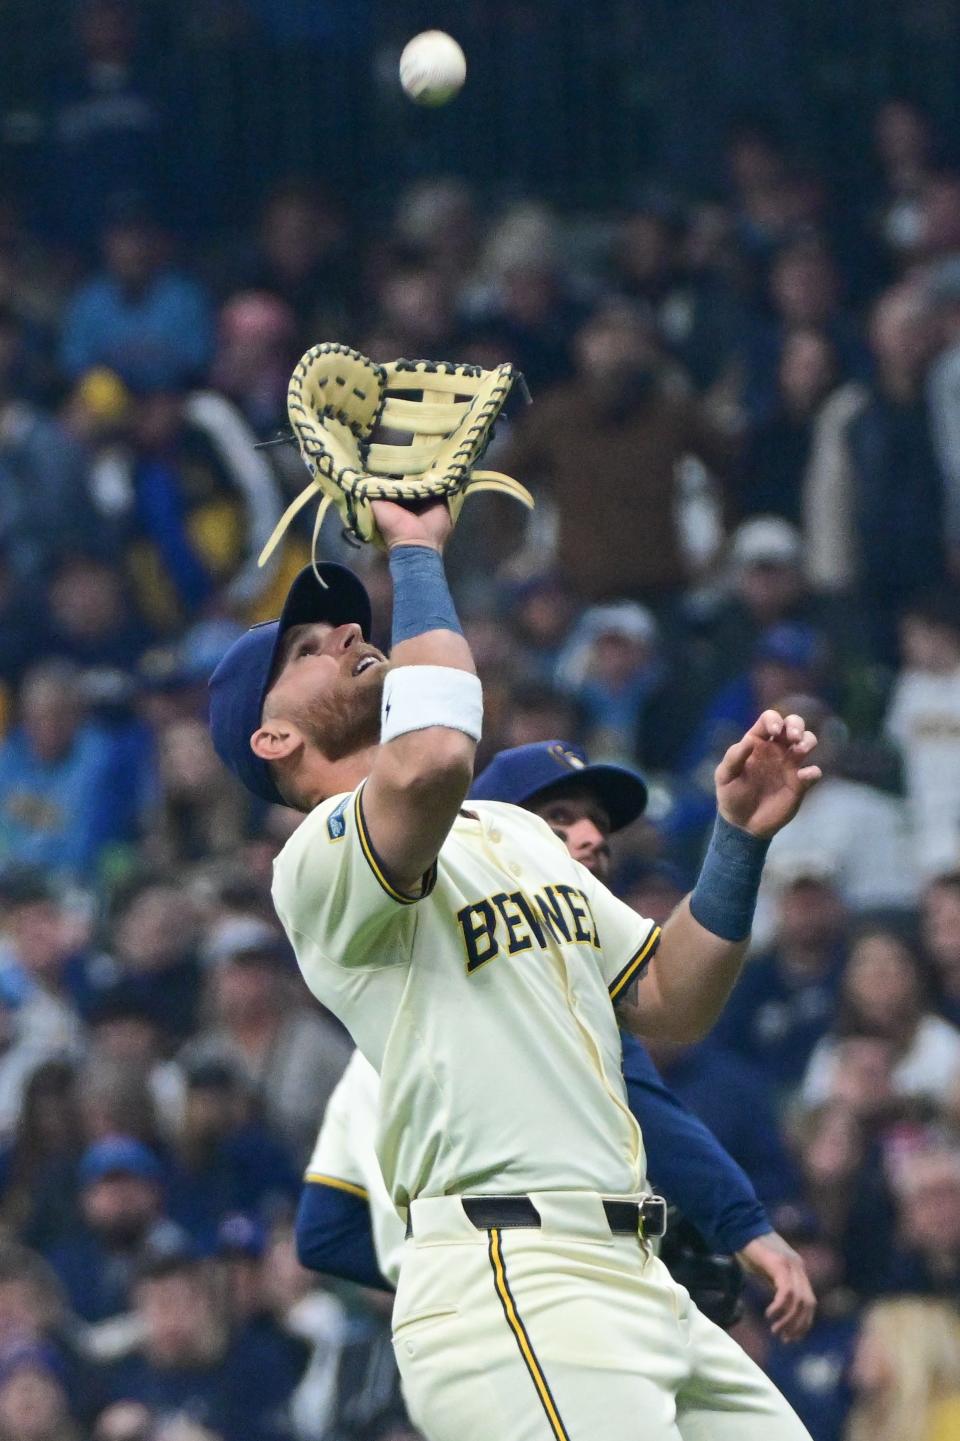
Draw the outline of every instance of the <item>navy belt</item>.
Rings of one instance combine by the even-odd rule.
[[[462,1197],[461,1202],[465,1215],[478,1230],[527,1229],[540,1229],[542,1224],[540,1215],[529,1196],[510,1197]],[[665,1233],[667,1221],[667,1204],[663,1197],[651,1196],[640,1202],[603,1199],[602,1204],[611,1233],[621,1235],[640,1235],[645,1239],[662,1237]],[[412,1216],[408,1215],[406,1234],[408,1238],[414,1235]]]

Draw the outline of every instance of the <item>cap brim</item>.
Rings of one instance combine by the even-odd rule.
[[[580,769],[561,776],[535,793],[539,798],[555,790],[559,792],[585,784],[595,793],[609,816],[612,832],[621,830],[637,819],[645,810],[648,798],[648,790],[645,782],[638,774],[624,767],[610,764],[597,763],[585,765]]]

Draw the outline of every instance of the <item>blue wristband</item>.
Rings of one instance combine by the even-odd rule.
[[[769,842],[732,825],[718,815],[698,880],[689,900],[690,911],[699,924],[722,939],[732,942],[744,941],[750,935],[761,876]]]
[[[427,546],[400,544],[389,551],[389,566],[393,587],[392,647],[432,630],[447,630],[463,634],[448,586],[440,553]]]

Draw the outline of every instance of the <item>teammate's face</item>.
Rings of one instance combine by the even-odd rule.
[[[529,807],[545,821],[564,843],[572,856],[602,881],[609,875],[611,861],[609,839],[611,824],[607,812],[587,790],[579,793],[549,798]]]
[[[332,762],[377,743],[379,739],[382,690],[388,662],[380,651],[364,641],[360,627],[354,623],[338,626],[318,622],[291,627],[284,637],[273,682],[264,704],[264,718],[281,717],[293,721],[309,740]]]

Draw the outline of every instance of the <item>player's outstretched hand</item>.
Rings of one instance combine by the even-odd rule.
[[[778,1233],[770,1232],[754,1239],[737,1254],[737,1259],[747,1273],[764,1281],[775,1293],[765,1313],[774,1335],[784,1342],[795,1342],[804,1338],[813,1322],[817,1303],[802,1258]]]
[[[372,502],[372,510],[379,530],[388,548],[398,544],[416,544],[429,546],[442,552],[453,529],[453,523],[450,512],[445,500],[431,500],[413,505],[402,505],[392,501],[377,500]]]
[[[793,818],[806,792],[821,778],[820,768],[808,761],[817,744],[817,737],[806,728],[802,717],[793,714],[783,717],[775,710],[766,710],[741,740],[729,748],[714,773],[719,812],[728,822],[764,839],[770,838]]]

